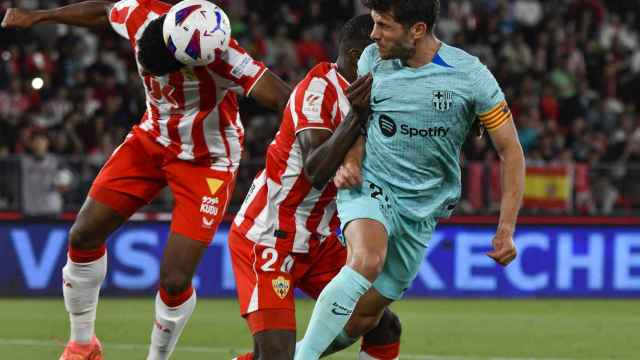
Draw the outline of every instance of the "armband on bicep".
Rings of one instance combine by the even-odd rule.
[[[502,101],[490,110],[482,114],[477,115],[481,122],[487,130],[494,130],[505,124],[512,116],[509,108],[506,101]]]
[[[478,117],[484,126],[487,130],[494,130],[505,124],[511,117],[511,111],[508,106],[506,101],[502,101],[492,109],[483,114],[478,115]]]

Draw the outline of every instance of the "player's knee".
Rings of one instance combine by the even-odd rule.
[[[367,252],[358,252],[351,255],[347,265],[361,274],[366,277],[369,281],[373,282],[383,270],[385,259],[385,255],[383,252],[375,251],[369,251]]]
[[[160,281],[160,285],[168,294],[173,296],[178,295],[182,293],[188,289],[192,281],[191,277],[185,274],[179,272],[161,271]]]
[[[76,222],[74,223],[69,232],[69,238],[68,238],[70,247],[80,250],[91,250],[99,248],[104,242],[104,239],[91,227],[82,222]]]

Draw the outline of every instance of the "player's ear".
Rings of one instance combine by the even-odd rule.
[[[414,39],[418,39],[426,36],[428,32],[428,27],[427,23],[423,22],[417,22],[411,26],[410,31],[411,34]]]

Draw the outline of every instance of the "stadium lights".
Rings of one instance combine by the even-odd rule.
[[[44,83],[44,80],[40,77],[36,77],[32,79],[31,84],[32,88],[35,90],[39,90],[43,87]]]

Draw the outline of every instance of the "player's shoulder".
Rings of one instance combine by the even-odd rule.
[[[483,62],[477,57],[460,48],[443,43],[438,53],[440,60],[463,76],[473,81],[484,78],[491,74],[489,70]]]
[[[157,0],[121,0],[112,4],[109,13],[109,21],[117,32],[126,38],[128,38],[128,30],[131,26],[135,27],[139,26],[145,19],[138,16],[131,16],[140,9],[144,9],[147,18],[149,17],[154,18],[166,14],[172,6],[170,4]]]
[[[333,69],[334,67],[332,63],[326,62],[321,62],[317,64],[312,68],[312,69],[307,72],[306,78],[320,77],[324,77],[328,75]]]
[[[438,55],[443,62],[450,67],[459,71],[464,72],[473,71],[483,67],[484,66],[478,57],[471,54],[460,48],[443,43],[442,44],[440,50],[438,51]]]
[[[307,90],[324,92],[327,87],[332,87],[334,82],[329,79],[332,77],[332,72],[336,71],[334,64],[327,62],[320,62],[307,72],[306,76],[299,82],[298,86],[306,88]]]

